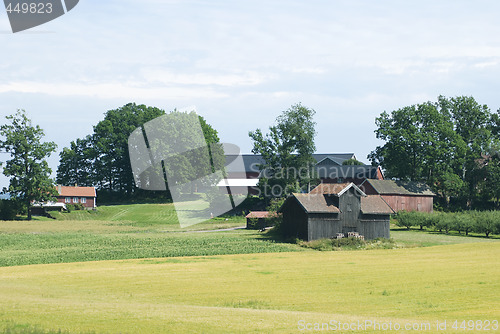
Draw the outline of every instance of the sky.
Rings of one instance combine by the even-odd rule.
[[[0,124],[18,109],[25,109],[33,122],[44,128],[46,141],[55,141],[59,149],[48,160],[54,172],[58,165],[58,153],[72,141],[92,133],[92,127],[102,120],[105,112],[133,102],[163,109],[195,110],[217,130],[222,141],[238,145],[243,153],[250,153],[253,145],[247,133],[258,128],[267,130],[282,111],[297,103],[315,110],[317,153],[355,153],[359,160],[368,163],[367,154],[383,143],[375,138],[375,118],[383,112],[426,101],[436,101],[438,96],[471,96],[494,111],[500,109],[500,99],[497,83],[500,77],[500,2],[493,0],[346,1],[242,0],[238,1],[206,0],[82,0],[73,10],[52,22],[13,35],[4,6],[0,10]],[[0,177],[0,188],[9,185],[6,177]],[[0,161],[5,161],[7,154],[0,154]]]

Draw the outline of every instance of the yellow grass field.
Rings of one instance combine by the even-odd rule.
[[[425,333],[480,332],[451,329],[455,320],[465,320],[484,321],[500,320],[500,242],[491,242],[390,250],[259,254],[112,261],[8,267],[0,268],[0,329],[26,324],[44,330],[59,330],[70,333],[307,333],[328,324],[330,331],[342,333],[352,332],[347,330],[334,330],[334,325],[345,322],[352,326],[372,321],[372,327],[353,331],[366,333],[379,332],[374,325],[394,328],[383,332],[398,333],[394,326],[431,326]],[[436,328],[436,321],[440,321],[441,330]],[[491,323],[489,332],[494,334],[493,328]],[[446,319],[446,330],[442,330]]]

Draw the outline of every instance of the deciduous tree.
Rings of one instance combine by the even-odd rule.
[[[21,203],[26,207],[29,221],[31,218],[31,206],[33,201],[44,201],[52,199],[56,192],[53,181],[50,177],[51,171],[46,160],[56,149],[57,145],[53,142],[43,142],[44,132],[38,125],[33,125],[31,120],[27,116],[25,110],[19,110],[16,114],[5,117],[11,123],[0,126],[0,135],[4,137],[0,141],[0,148],[11,154],[11,159],[6,162],[3,168],[3,174],[11,179],[8,189],[4,188],[4,192],[9,192],[12,201]]]
[[[477,196],[479,183],[483,180],[484,170],[477,169],[477,161],[487,149],[491,142],[493,133],[500,122],[500,117],[491,114],[487,106],[478,104],[473,97],[464,96],[451,98],[440,96],[437,102],[426,102],[421,104],[404,107],[390,113],[384,112],[376,120],[377,129],[376,134],[377,138],[386,141],[384,145],[378,147],[368,155],[373,164],[379,164],[385,169],[386,177],[426,182],[436,192],[444,198],[459,197],[470,207]]]
[[[315,150],[314,138],[316,134],[313,118],[315,111],[300,104],[293,105],[276,118],[276,125],[269,126],[269,133],[264,135],[260,129],[248,133],[253,142],[253,154],[261,154],[265,162],[259,167],[266,171],[267,177],[260,180],[261,189],[266,197],[282,197],[292,192],[296,192],[302,187],[308,184],[313,176],[311,172],[315,161],[312,155]],[[271,191],[277,187],[280,191]]]

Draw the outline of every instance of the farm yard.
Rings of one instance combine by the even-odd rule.
[[[240,229],[208,233],[212,230],[243,226],[244,218],[216,218],[212,222],[190,227],[207,232],[181,231],[170,217],[174,214],[170,205],[137,204],[103,207],[96,212],[77,211],[61,214],[57,220],[48,219],[0,223],[0,301],[0,330],[6,333],[196,333],[279,333],[310,332],[314,326],[337,321],[348,323],[370,321],[381,324],[433,324],[428,332],[441,333],[435,326],[436,322],[447,320],[449,330],[454,320],[498,321],[500,289],[500,241],[496,238],[454,236],[393,228],[391,233],[396,249],[381,249],[366,251],[321,252],[273,239],[272,234]],[[373,327],[362,332],[378,332]]]

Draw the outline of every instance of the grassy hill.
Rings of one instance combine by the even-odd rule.
[[[494,242],[390,250],[335,252],[315,252],[213,256],[131,260],[11,267],[0,268],[0,328],[39,328],[38,333],[48,330],[75,333],[286,333],[304,332],[301,327],[328,324],[370,322],[386,325],[430,326],[426,333],[453,332],[453,321],[475,321],[498,320],[500,291],[500,243]],[[447,330],[438,330],[435,323],[447,321]],[[367,326],[363,333],[382,332]],[[389,333],[398,333],[406,331],[385,330]]]
[[[76,221],[98,220],[99,221],[119,222],[124,225],[138,227],[157,227],[163,225],[170,230],[181,230],[177,218],[176,212],[173,203],[166,204],[135,204],[125,205],[99,206],[96,211],[82,210],[78,210],[63,213],[57,212],[51,213],[57,220]],[[244,217],[231,217],[231,224],[224,227],[229,227],[237,225],[240,226],[245,225]],[[211,225],[225,221],[225,218],[215,218],[204,224],[201,228],[202,229]],[[190,227],[190,229],[200,229],[201,224]]]

